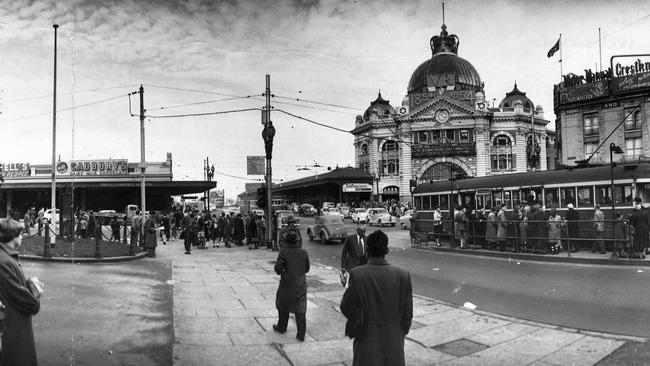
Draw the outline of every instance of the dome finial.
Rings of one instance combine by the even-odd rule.
[[[378,97],[381,98],[381,91],[379,88],[378,93]]]
[[[441,28],[440,36],[433,36],[430,41],[430,45],[432,50],[433,55],[444,52],[452,53],[457,54],[459,43],[459,38],[455,35],[450,35],[447,31],[447,27],[445,23],[444,2],[442,4],[443,20]]]

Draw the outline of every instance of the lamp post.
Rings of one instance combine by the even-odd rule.
[[[375,173],[374,181],[376,182],[376,186],[377,190],[376,197],[375,197],[377,202],[379,202],[379,181],[381,180],[380,176],[378,172]]]
[[[277,250],[277,243],[273,245],[272,231],[272,194],[271,190],[272,180],[272,172],[271,165],[273,145],[273,140],[276,132],[270,118],[270,95],[270,75],[266,74],[266,88],[265,92],[266,100],[266,104],[263,115],[264,127],[262,131],[262,136],[265,145],[266,161],[266,176],[267,212],[267,227],[266,231],[267,235],[267,247],[272,246],[273,250]]]
[[[624,152],[621,147],[617,145],[612,142],[609,147],[610,157],[610,173],[611,185],[610,190],[612,209],[613,220],[611,221],[615,227],[615,218],[616,220],[615,211],[615,195],[614,178],[614,174],[613,169],[615,164],[613,160],[613,153],[619,154],[623,154]],[[613,254],[616,257],[616,250],[614,247]]]
[[[51,190],[51,220],[53,224],[54,230],[56,232],[57,221],[59,218],[56,212],[56,166],[57,168],[56,159],[56,103],[57,91],[56,93],[57,85],[57,30],[59,26],[58,24],[53,24],[54,32],[54,72],[53,87],[54,91],[53,96],[53,123],[52,146],[52,160],[51,175],[52,179]],[[56,235],[51,235],[50,240],[51,245],[55,243]]]

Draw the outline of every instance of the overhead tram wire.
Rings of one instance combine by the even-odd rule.
[[[340,105],[329,103],[314,101],[304,99],[287,97],[282,96],[274,95],[275,98],[291,100],[320,105],[328,106],[356,111],[358,111],[358,108],[355,108],[347,106]]]
[[[225,98],[213,100],[197,102],[183,104],[166,107],[152,108],[148,108],[148,110],[164,110],[189,106],[205,104],[215,103],[219,102],[250,98],[261,97],[262,95],[260,94],[258,95],[251,95]]]
[[[192,89],[182,88],[178,87],[166,86],[147,84],[142,84],[145,86],[155,88],[174,90],[181,91],[191,92],[195,93],[208,94],[217,95],[229,97],[239,97],[239,96],[232,94],[217,92]]]
[[[148,115],[145,117],[150,118],[158,119],[169,118],[193,117],[213,115],[226,114],[243,112],[250,111],[259,111],[263,108],[244,108],[244,109],[221,111],[212,112],[198,113],[179,114],[175,115]]]
[[[296,104],[297,103],[282,102],[282,104],[300,107],[300,108],[304,108],[316,110],[326,111],[335,113],[339,113],[351,115],[356,115],[356,113],[353,113],[336,110],[331,109],[321,108],[306,105]],[[272,96],[273,99],[276,96]]]
[[[57,109],[57,113],[71,110],[89,106],[99,104],[118,99],[123,98],[124,94],[121,95],[101,100],[84,104],[77,105],[73,107],[70,107],[61,109]],[[48,115],[52,115],[52,111],[44,113],[28,116],[21,117],[13,119],[3,121],[3,123],[16,121],[34,118]]]
[[[79,90],[71,92],[61,93],[57,92],[57,95],[79,94],[83,93],[96,92],[108,90],[119,89],[128,89],[133,88],[133,85],[121,85],[123,86],[118,86],[102,88],[87,89],[83,90]],[[28,97],[9,100],[3,101],[3,103],[10,103],[31,100],[45,98],[51,98],[53,94],[48,94],[50,95],[45,95]]]

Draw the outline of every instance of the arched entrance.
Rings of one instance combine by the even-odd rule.
[[[388,186],[383,188],[382,193],[382,199],[383,201],[393,199],[399,200],[399,187],[395,186]]]
[[[463,173],[467,174],[467,172],[461,167],[451,162],[439,162],[432,165],[424,171],[418,179],[418,184],[425,183],[432,181],[442,181],[449,180],[452,176],[456,176]]]

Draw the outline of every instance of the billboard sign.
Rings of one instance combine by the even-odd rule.
[[[372,192],[372,186],[371,184],[363,183],[347,183],[342,185],[342,192],[346,193],[353,192]]]
[[[126,159],[112,160],[104,160],[94,159],[92,160],[73,160],[68,163],[64,162],[58,162],[57,167],[57,173],[62,175],[85,176],[113,176],[128,175],[128,162]]]
[[[247,175],[265,175],[265,156],[247,156]]]

